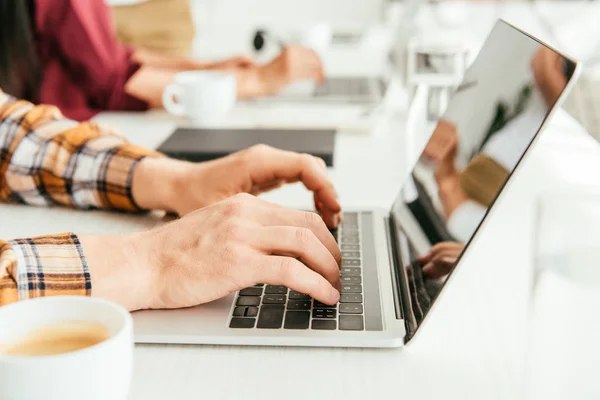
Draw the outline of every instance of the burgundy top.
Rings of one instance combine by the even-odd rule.
[[[129,78],[139,69],[140,65],[132,60],[132,50],[118,42],[112,23],[109,9],[102,0],[35,0],[36,39],[39,47],[39,54],[43,70],[39,98],[40,103],[57,105],[67,117],[78,120],[86,120],[103,110],[144,110],[149,107],[146,103],[127,94],[124,87]]]

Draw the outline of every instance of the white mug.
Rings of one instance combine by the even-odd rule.
[[[72,352],[53,355],[35,356],[9,356],[0,354],[0,400],[47,400],[51,399],[70,400],[125,400],[128,394],[132,373],[133,339],[132,320],[130,314],[122,307],[105,300],[79,296],[58,296],[27,300],[0,307],[0,343],[7,344],[26,334],[46,326],[66,321],[90,321],[103,324],[108,330],[109,337],[98,344]]]
[[[217,71],[186,71],[176,75],[173,82],[164,90],[162,98],[163,105],[169,113],[179,116],[186,116],[202,124],[215,122],[220,120],[234,107],[237,95],[236,79],[233,74]]]

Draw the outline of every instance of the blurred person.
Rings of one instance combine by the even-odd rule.
[[[127,47],[120,43],[115,36],[109,10],[102,0],[31,0],[0,1],[0,87],[12,95],[38,103],[57,105],[66,116],[78,120],[88,119],[100,111],[111,110],[144,110],[150,107],[162,107],[162,92],[176,74],[184,70],[205,69],[222,69],[235,74],[237,81],[237,94],[239,98],[272,95],[293,81],[304,79],[323,80],[323,71],[319,57],[314,51],[298,47],[290,47],[283,50],[279,56],[266,65],[257,66],[249,59],[240,57],[216,63],[203,63],[183,57],[169,57]]]
[[[0,305],[35,297],[57,295],[85,295],[106,298],[131,310],[187,307],[211,301],[258,283],[284,285],[328,304],[338,303],[339,298],[341,253],[329,230],[340,222],[340,207],[334,187],[327,176],[325,163],[316,157],[259,146],[211,162],[193,163],[169,159],[154,151],[131,145],[114,132],[91,122],[78,123],[64,118],[55,106],[37,106],[14,98],[0,91],[0,200],[40,206],[62,205],[82,209],[94,208],[132,212],[164,210],[184,217],[146,232],[102,235],[67,233],[0,241]],[[252,196],[298,180],[314,193],[315,206],[319,214],[284,208]]]

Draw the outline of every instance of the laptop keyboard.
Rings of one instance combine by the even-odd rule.
[[[291,290],[283,286],[261,284],[241,290],[237,293],[229,327],[240,329],[293,329],[334,330],[364,330],[364,314],[362,275],[362,260],[359,215],[355,213],[344,213],[344,220],[339,229],[331,231],[341,247],[342,255],[342,262],[341,273],[342,289],[339,303],[333,306],[324,304],[309,297],[308,295]]]
[[[350,97],[368,97],[371,93],[370,79],[366,78],[327,78],[322,84],[316,87],[314,94],[315,97],[327,97],[331,96]]]

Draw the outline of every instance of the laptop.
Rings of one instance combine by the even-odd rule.
[[[390,209],[366,209],[345,213],[343,223],[333,233],[342,251],[340,304],[329,306],[282,286],[259,284],[204,305],[181,310],[146,310],[133,313],[136,342],[141,343],[162,343],[350,347],[400,347],[410,342],[422,328],[452,277],[459,273],[462,255],[472,246],[472,242],[517,167],[554,110],[560,106],[580,72],[578,63],[503,21],[497,21],[478,56],[465,74],[465,85],[451,96],[447,110],[440,119],[428,143]],[[571,73],[551,76],[558,91],[548,98],[543,95],[532,72],[531,62],[538,52],[551,52],[569,63]],[[428,254],[439,243],[451,250],[440,262],[434,262]]]
[[[326,77],[323,83],[317,85],[310,83],[305,84],[303,83],[292,85],[281,93],[275,96],[272,100],[283,101],[305,101],[328,102],[367,105],[376,104],[382,100],[386,92],[389,81],[388,79],[372,77]]]

